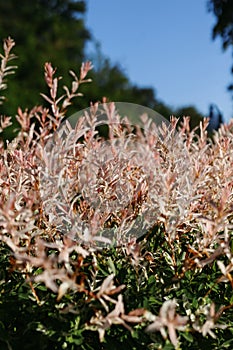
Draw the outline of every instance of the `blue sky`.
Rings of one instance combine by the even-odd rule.
[[[157,98],[174,108],[181,106],[194,105],[204,114],[208,114],[209,103],[216,103],[223,114],[225,120],[229,120],[233,115],[232,103],[230,94],[227,90],[227,86],[231,81],[230,71],[232,63],[231,53],[230,49],[223,54],[220,38],[212,42],[212,28],[215,22],[213,14],[207,11],[207,0],[87,0],[86,25],[100,44],[103,54],[110,58],[112,62],[120,64],[132,82],[142,86],[149,86],[155,89]],[[93,49],[88,47],[89,52]]]

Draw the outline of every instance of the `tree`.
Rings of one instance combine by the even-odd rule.
[[[2,113],[15,114],[19,105],[24,108],[33,106],[41,102],[40,92],[45,90],[45,84],[43,78],[43,66],[46,61],[51,61],[53,65],[59,67],[58,74],[64,77],[64,85],[67,81],[68,73],[69,69],[77,70],[84,59],[84,50],[86,41],[90,39],[90,33],[85,27],[83,18],[86,8],[84,1],[66,0],[24,0],[20,2],[20,7],[18,0],[0,1],[0,37],[3,38],[10,36],[15,40],[16,44],[15,52],[18,57],[17,63],[18,67],[15,78],[10,81],[8,94],[11,98],[11,105],[6,103],[3,108]]]
[[[80,65],[85,58],[85,43],[92,38],[85,26],[83,16],[86,10],[85,1],[61,0],[23,0],[18,7],[18,0],[10,0],[6,2],[0,2],[0,36],[4,38],[10,35],[16,41],[16,47],[15,51],[18,58],[17,62],[18,68],[16,75],[10,82],[6,95],[11,100],[11,104],[7,103],[2,106],[1,113],[13,115],[17,112],[17,107],[30,108],[42,102],[40,94],[45,88],[43,76],[43,66],[46,61],[51,61],[54,67],[58,67],[57,73],[64,78],[60,85],[69,85],[69,77],[68,73],[70,69],[77,71]],[[153,108],[164,105],[156,100],[154,88],[148,87],[140,87],[131,83],[127,75],[119,64],[114,64],[102,54],[98,43],[94,57],[94,63],[95,69],[89,74],[93,81],[91,87],[83,87],[84,98],[74,102],[73,108],[71,108],[70,113],[89,106],[90,102],[99,101],[104,97],[112,101],[132,102]]]
[[[175,116],[180,118],[182,121],[182,117],[185,116],[189,116],[190,118],[190,125],[191,129],[195,128],[195,127],[199,126],[199,125],[203,118],[203,115],[199,112],[195,106],[186,106],[179,108],[174,112]]]
[[[0,114],[15,115],[19,105],[22,109],[29,108],[42,103],[41,92],[46,92],[46,85],[43,78],[43,71],[44,63],[50,61],[57,70],[57,75],[64,77],[60,83],[60,93],[63,93],[62,87],[70,84],[69,70],[79,73],[79,67],[86,58],[85,51],[85,45],[88,40],[93,40],[92,36],[85,26],[84,17],[86,9],[86,1],[68,0],[22,0],[19,7],[19,0],[0,1],[0,38],[11,36],[16,42],[15,53],[18,57],[17,62],[18,68],[15,76],[11,78],[6,93],[6,103],[1,106]],[[109,101],[134,103],[154,109],[168,119],[173,113],[169,106],[157,99],[155,90],[151,87],[141,87],[132,83],[122,67],[117,63],[113,63],[103,55],[98,44],[93,58],[94,70],[88,75],[93,81],[91,86],[81,86],[84,97],[75,101],[69,110],[69,115],[90,106],[90,102],[101,101],[105,96]]]
[[[222,40],[222,46],[225,51],[228,47],[233,47],[233,1],[231,0],[208,0],[208,7],[209,11],[213,12],[216,17],[217,20],[213,28],[212,35],[213,33],[213,39],[214,39],[218,36],[220,36]],[[233,91],[233,83],[228,86],[229,90]],[[233,65],[231,71],[233,75]]]

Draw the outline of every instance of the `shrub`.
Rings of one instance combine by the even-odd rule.
[[[143,128],[133,128],[127,118],[121,120],[113,103],[104,102],[102,106],[107,117],[108,131],[107,141],[99,134],[97,113],[99,104],[92,105],[74,127],[66,120],[68,107],[74,98],[80,96],[78,90],[80,85],[89,81],[87,75],[92,63],[88,62],[82,65],[79,76],[70,71],[72,78],[71,88],[64,87],[64,96],[57,97],[57,88],[60,80],[50,62],[45,64],[45,78],[49,93],[43,95],[46,106],[36,106],[31,110],[18,110],[16,118],[20,126],[17,135],[11,142],[1,143],[0,173],[0,224],[1,260],[0,339],[1,349],[174,349],[229,349],[232,345],[233,322],[232,313],[233,264],[232,247],[233,122],[223,125],[210,141],[207,136],[208,119],[200,123],[199,134],[189,128],[189,118],[185,117],[176,131],[177,120],[172,117],[170,125],[157,126],[148,118],[142,116]],[[110,156],[98,176],[84,177],[87,162],[110,139]],[[14,43],[9,37],[4,43],[4,53],[1,57],[0,86],[2,91],[6,86],[6,76],[15,69],[7,63],[14,57],[11,53]],[[150,227],[139,237],[134,237],[129,228],[132,221],[143,212],[147,214],[141,217],[146,221],[150,217]],[[99,246],[97,242],[108,243],[109,237],[98,235],[101,230],[108,233],[108,228],[114,231],[115,245]],[[1,133],[12,123],[9,116],[1,116]],[[107,206],[115,199],[123,203],[124,210]],[[101,211],[94,200],[88,201],[93,193],[101,202]],[[129,194],[132,200],[124,204],[124,198]],[[125,193],[122,199],[118,192],[119,188]],[[122,151],[114,154],[115,145]]]

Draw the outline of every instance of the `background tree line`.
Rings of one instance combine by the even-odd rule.
[[[0,38],[4,38],[10,36],[15,40],[16,44],[15,52],[18,58],[16,63],[18,67],[15,76],[11,77],[6,94],[6,101],[1,107],[0,114],[15,115],[19,105],[22,109],[43,103],[39,93],[46,89],[43,77],[43,66],[46,61],[52,62],[53,66],[58,68],[57,73],[63,77],[61,85],[69,85],[70,78],[68,73],[70,69],[77,72],[81,64],[85,59],[85,46],[88,41],[93,40],[92,35],[86,27],[84,19],[84,15],[87,10],[85,1],[65,0],[24,0],[20,2],[20,7],[18,0],[0,1]],[[146,106],[155,110],[168,119],[173,113],[178,116],[191,115],[192,126],[198,124],[203,115],[193,106],[182,107],[175,111],[163,102],[157,99],[155,91],[152,87],[141,87],[132,83],[119,64],[114,64],[102,54],[97,46],[94,62],[95,67],[90,76],[93,80],[90,87],[84,85],[81,89],[85,96],[75,101],[70,112],[71,113],[89,106],[91,101],[102,100],[103,96],[112,101],[131,102]],[[214,12],[218,20],[213,30],[214,36],[221,35],[225,49],[233,44],[233,5],[232,1],[209,0],[209,9]],[[230,89],[233,89],[231,84]]]

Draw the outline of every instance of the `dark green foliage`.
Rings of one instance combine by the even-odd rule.
[[[18,68],[15,79],[9,88],[7,96],[11,96],[11,102],[6,103],[3,109],[3,113],[15,115],[18,106],[30,108],[37,104],[41,104],[40,92],[45,90],[45,84],[43,78],[43,67],[45,62],[52,62],[55,67],[59,67],[59,75],[64,76],[64,84],[67,83],[68,73],[69,69],[77,70],[84,58],[84,50],[85,42],[91,37],[83,22],[83,15],[86,9],[84,1],[78,1],[69,0],[63,1],[25,0],[20,2],[20,6],[18,0],[8,0],[10,1],[0,3],[0,35],[2,39],[11,36],[17,43],[17,48],[14,53],[18,56]]]
[[[214,40],[217,36],[221,36],[222,40],[223,48],[225,49],[232,45],[233,45],[233,4],[231,0],[209,0],[208,4],[209,8],[209,10],[213,12],[217,18],[217,21],[213,29],[213,36]]]
[[[59,304],[56,300],[56,296],[41,285],[34,286],[41,303],[37,303],[31,289],[19,272],[10,272],[9,253],[2,245],[1,250],[1,271],[0,328],[0,344],[2,350],[39,349],[81,349],[85,350],[132,349],[174,349],[170,342],[163,340],[159,332],[151,334],[144,333],[146,324],[135,326],[132,333],[119,326],[112,326],[107,332],[104,342],[100,343],[96,332],[84,330],[84,323],[90,319],[93,310],[100,307],[96,301],[86,302],[83,294],[66,295]],[[204,321],[204,315],[197,316],[196,312],[201,305],[205,305],[211,300],[215,302],[217,310],[223,303],[231,300],[232,290],[231,286],[227,284],[212,284],[221,275],[215,264],[204,269],[202,273],[191,270],[187,271],[183,277],[176,278],[176,273],[169,261],[171,251],[166,241],[161,227],[155,227],[140,243],[144,259],[138,267],[132,268],[132,256],[126,257],[122,250],[117,248],[107,249],[98,254],[97,259],[100,278],[104,278],[114,271],[117,286],[123,283],[127,286],[123,292],[126,312],[139,308],[146,308],[157,315],[165,298],[175,298],[180,306],[179,313],[183,314],[188,310]],[[230,325],[226,330],[215,330],[216,340],[209,336],[205,338],[198,332],[180,332],[181,349],[204,349],[208,350],[231,349],[233,329],[233,311],[228,311],[227,315],[222,314],[221,323]],[[176,250],[177,266],[177,272],[184,262],[184,252]],[[70,304],[76,307],[77,314],[63,313]],[[90,272],[85,267],[84,272],[89,276]]]
[[[233,48],[233,4],[232,0],[208,0],[208,5],[209,11],[213,12],[216,17],[216,22],[213,28],[212,34],[214,39],[219,36],[221,37],[223,50],[224,49],[225,50],[229,47]],[[228,88],[232,91],[233,89],[233,84],[230,84]],[[233,65],[231,70],[233,74]]]
[[[193,129],[199,125],[203,118],[203,115],[194,107],[196,106],[186,106],[182,107],[177,110],[176,111],[176,116],[181,118],[181,120],[183,116],[189,116],[190,118],[190,125],[191,129]]]
[[[67,0],[63,1],[27,0],[21,1],[19,6],[18,0],[0,1],[0,38],[11,36],[16,43],[15,53],[18,57],[16,74],[5,94],[7,99],[1,107],[1,114],[11,115],[14,117],[19,106],[23,109],[44,103],[39,93],[46,91],[46,85],[43,78],[44,62],[51,62],[54,67],[58,67],[57,74],[63,78],[59,88],[59,94],[65,93],[62,88],[65,85],[69,86],[71,79],[69,75],[69,69],[77,73],[80,65],[85,59],[85,46],[88,40],[92,40],[92,35],[85,26],[84,17],[86,10],[86,1]],[[82,85],[80,90],[85,96],[74,102],[69,111],[69,115],[89,106],[91,102],[102,101],[104,96],[110,101],[131,102],[154,109],[168,119],[173,114],[178,115],[178,111],[173,110],[163,102],[158,100],[153,87],[140,87],[132,83],[122,67],[117,63],[113,64],[108,58],[104,57],[97,44],[95,55],[93,56],[94,70],[88,75],[93,81],[91,89]],[[15,119],[14,123],[7,133],[7,138],[11,138],[9,132],[15,128]]]

